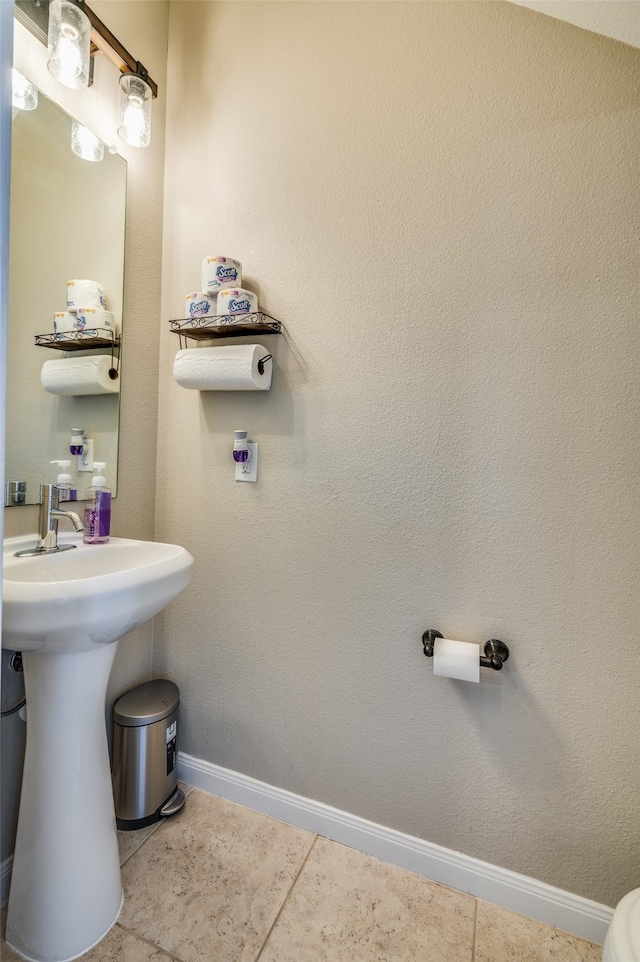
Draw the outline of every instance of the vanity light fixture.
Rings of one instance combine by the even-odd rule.
[[[91,25],[89,20],[82,8],[71,0],[51,0],[49,7],[48,42],[48,59],[47,66],[51,74],[62,84],[71,89],[80,89],[89,85]]]
[[[115,64],[123,75],[120,81],[120,103],[118,133],[125,142],[134,146],[147,146],[150,139],[151,115],[151,100],[157,96],[158,88],[143,65],[128,52],[116,37],[83,0],[19,0],[15,0],[14,15],[39,39],[49,47],[48,67],[53,76],[66,86],[76,89],[93,83],[93,57],[101,51]]]
[[[32,110],[36,109],[38,102],[38,89],[26,79],[26,78],[13,67],[12,76],[12,106],[18,109],[27,110]]]
[[[144,72],[128,73],[122,75],[120,79],[120,96],[118,134],[123,141],[131,146],[140,147],[146,147],[150,142],[151,119],[151,107],[152,91],[146,80],[146,71],[142,68]]]
[[[75,120],[72,120],[72,133],[71,144],[73,152],[82,159],[97,163],[103,159],[105,146],[103,142],[87,128]]]

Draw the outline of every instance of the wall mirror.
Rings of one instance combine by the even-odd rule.
[[[55,481],[60,469],[49,462],[55,459],[71,460],[72,485],[82,500],[93,474],[78,470],[78,461],[70,453],[71,428],[83,428],[87,437],[93,439],[93,459],[107,464],[107,483],[116,493],[119,416],[119,393],[60,396],[44,389],[40,380],[44,362],[117,355],[110,346],[70,351],[35,346],[35,335],[53,335],[53,313],[66,311],[67,282],[72,279],[88,279],[100,282],[117,327],[122,325],[126,196],[126,160],[105,148],[103,159],[97,162],[82,159],[72,151],[72,117],[39,91],[35,110],[14,109],[12,133],[6,450],[6,482],[26,482],[25,504],[37,503],[40,483]],[[116,382],[122,387],[122,357],[114,365],[120,371]]]

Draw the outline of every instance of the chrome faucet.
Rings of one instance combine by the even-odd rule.
[[[76,546],[72,544],[58,545],[57,540],[58,521],[63,518],[69,519],[76,531],[82,531],[84,526],[78,514],[72,511],[65,511],[59,510],[59,488],[53,484],[41,484],[39,492],[39,511],[38,532],[39,542],[36,547],[15,553],[17,557],[29,556],[68,550]]]

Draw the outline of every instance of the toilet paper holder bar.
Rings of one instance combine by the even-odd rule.
[[[480,667],[487,667],[497,670],[501,670],[504,663],[509,657],[509,648],[505,643],[497,639],[489,639],[484,646],[484,656],[480,655]],[[444,637],[440,632],[435,629],[428,629],[422,634],[422,639],[424,654],[428,657],[433,657],[435,640]]]

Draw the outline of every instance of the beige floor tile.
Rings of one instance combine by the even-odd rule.
[[[149,826],[133,831],[118,831],[118,843],[120,855],[120,864],[123,865],[127,860],[154,831],[159,827],[160,823],[158,822]]]
[[[472,962],[475,899],[319,837],[260,957],[261,962],[374,962]]]
[[[24,962],[6,943],[4,939],[5,935],[7,912],[7,907],[6,905],[2,907],[0,918],[1,933],[0,952],[0,959],[4,962]]]
[[[156,823],[134,831],[118,831],[118,841],[120,856],[120,864],[122,865],[159,826],[161,822]],[[187,798],[194,787],[182,782],[177,782],[180,787]]]
[[[80,957],[81,962],[168,962],[173,958],[158,948],[116,925],[100,943],[91,951]]]
[[[485,902],[478,901],[476,936],[475,962],[557,962],[600,962],[602,955],[602,947],[564,933],[553,927],[526,918]]]
[[[24,962],[24,960],[19,956],[5,943],[3,938],[0,944],[0,959],[4,962]]]
[[[163,823],[128,860],[123,867],[125,902],[120,921],[127,928],[144,936],[186,962],[236,962],[253,962],[313,841],[311,834],[194,789],[183,813]]]
[[[80,957],[81,962],[168,962],[172,957],[161,950],[116,925],[109,932],[101,942],[91,950]],[[11,949],[4,940],[7,910],[5,905],[2,911],[2,939],[0,943],[0,959],[4,962],[24,962],[24,959]]]

